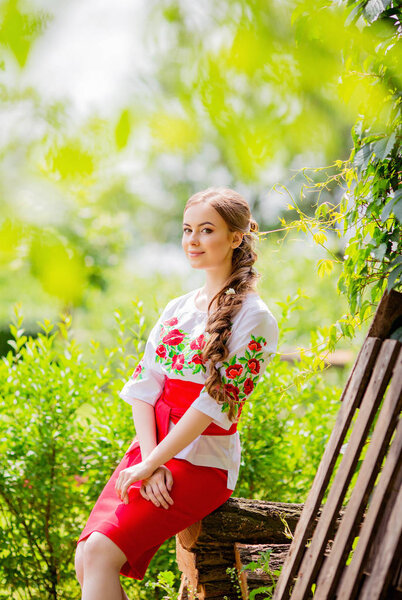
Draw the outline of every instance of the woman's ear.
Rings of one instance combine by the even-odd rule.
[[[243,237],[244,234],[242,232],[236,231],[234,233],[233,231],[232,248],[234,249],[238,247],[242,243]]]

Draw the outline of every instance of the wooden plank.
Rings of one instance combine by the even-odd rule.
[[[390,517],[386,527],[382,541],[381,552],[377,554],[373,569],[370,575],[366,579],[359,594],[359,600],[382,600],[390,596],[388,594],[389,587],[400,559],[402,548],[402,487],[400,487],[399,492]]]
[[[402,294],[395,290],[391,290],[388,292],[385,291],[378,305],[371,323],[367,336],[370,337],[377,337],[383,339],[389,338],[392,330],[394,328],[396,320],[402,316]]]
[[[373,496],[363,523],[357,545],[354,550],[351,562],[347,567],[344,572],[343,580],[339,586],[337,592],[338,598],[355,598],[359,588],[360,583],[374,539],[378,532],[382,535],[381,521],[384,515],[384,506],[387,502],[387,499],[393,496],[393,490],[399,491],[402,481],[402,419],[400,418],[397,426],[396,431],[379,480],[374,490]]]
[[[359,472],[358,477],[333,544],[331,552],[319,574],[313,600],[325,600],[333,594],[338,584],[341,573],[344,568],[365,509],[367,502],[388,449],[389,443],[395,428],[402,405],[402,354],[401,343],[394,341],[399,347],[399,358],[395,365],[394,374],[375,426],[365,458]],[[381,477],[378,486],[382,488],[386,485]],[[350,597],[340,595],[340,597]]]
[[[333,532],[334,524],[351,480],[355,471],[360,454],[392,373],[392,369],[399,352],[400,344],[397,340],[385,340],[382,345],[368,386],[366,390],[345,452],[336,473],[320,518],[309,546],[304,554],[302,561],[292,593],[292,600],[305,600],[311,596],[311,587],[314,582],[322,563],[325,547]]]
[[[307,540],[311,532],[316,516],[329,481],[341,447],[356,409],[359,404],[382,342],[377,338],[367,337],[360,350],[341,397],[341,405],[336,422],[326,447],[294,534],[294,538],[291,545],[273,596],[273,600],[287,600],[297,571],[303,557]]]

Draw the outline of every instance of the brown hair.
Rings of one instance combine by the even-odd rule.
[[[233,250],[232,261],[232,272],[219,292],[210,300],[208,310],[216,298],[216,309],[209,315],[205,330],[209,335],[202,352],[203,362],[209,361],[210,371],[205,383],[206,391],[220,404],[227,401],[229,405],[228,417],[232,422],[237,413],[235,398],[223,388],[220,373],[215,363],[224,361],[228,354],[227,342],[231,334],[232,320],[239,311],[246,295],[250,292],[255,290],[255,282],[261,275],[252,267],[257,259],[257,255],[254,249],[255,239],[258,225],[252,217],[248,203],[240,194],[228,188],[222,187],[210,187],[191,196],[187,202],[184,211],[192,205],[201,202],[208,203],[220,214],[227,224],[230,231],[241,231],[244,235],[241,244]],[[231,295],[225,293],[229,288],[233,288],[236,293]]]

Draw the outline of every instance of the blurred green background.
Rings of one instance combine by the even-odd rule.
[[[295,218],[287,208],[290,196],[299,197],[304,176],[297,169],[321,167],[348,156],[352,143],[350,130],[361,111],[375,112],[386,91],[362,75],[360,65],[374,56],[376,37],[387,34],[385,21],[379,31],[345,26],[346,6],[340,3],[282,2],[170,2],[56,2],[11,0],[0,3],[1,88],[0,231],[0,317],[3,333],[11,316],[13,303],[20,299],[31,331],[42,316],[54,317],[61,311],[72,312],[78,337],[107,341],[112,307],[124,307],[134,296],[152,297],[160,308],[168,297],[202,284],[202,274],[191,269],[180,248],[182,208],[190,194],[212,185],[228,185],[245,195],[262,230],[271,232],[260,245],[259,270],[264,274],[264,298],[275,311],[275,301],[301,284],[312,291],[323,285],[316,276],[315,261],[327,254],[316,249],[309,233],[296,232],[281,245],[284,234],[278,218]],[[336,298],[305,311],[320,324],[337,316]],[[319,203],[339,200],[343,190],[335,186],[320,193]],[[332,237],[328,244],[341,259],[348,236]],[[300,198],[300,206],[311,216],[316,195]],[[334,282],[327,281],[329,295]],[[306,332],[312,322],[305,320]]]
[[[337,286],[349,242],[359,229],[359,214],[351,228],[340,219],[324,232],[316,217],[342,202],[354,204],[346,192],[348,175],[326,182],[328,172],[337,173],[367,130],[383,138],[382,158],[400,156],[395,134],[389,131],[401,85],[400,15],[397,2],[259,1],[102,1],[7,0],[0,3],[0,305],[0,375],[2,407],[0,501],[2,511],[1,598],[78,598],[73,562],[75,542],[99,493],[134,435],[131,408],[117,397],[143,350],[150,327],[170,299],[204,284],[203,272],[192,270],[181,248],[183,206],[192,193],[214,185],[231,187],[245,196],[263,234],[257,245],[260,294],[280,323],[279,350],[239,427],[243,441],[242,469],[234,495],[286,502],[304,502],[335,419],[343,387],[371,319],[351,320],[349,301]],[[153,560],[145,580],[152,582],[163,568],[178,574],[173,539],[166,542]],[[146,588],[145,582],[123,581],[133,598],[160,598],[163,590]],[[325,369],[320,357],[327,350],[347,350],[340,367]],[[354,256],[349,250],[349,276],[353,278]],[[371,290],[372,305],[379,295],[375,280]],[[28,512],[34,518],[28,524],[20,517]]]

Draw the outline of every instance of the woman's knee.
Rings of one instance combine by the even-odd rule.
[[[102,565],[104,568],[109,566],[115,569],[119,570],[126,561],[127,559],[123,552],[112,540],[102,533],[96,531],[91,533],[86,540],[84,551],[84,569],[93,565]]]
[[[75,555],[75,567],[77,578],[82,588],[83,583],[84,571],[84,547],[87,540],[83,540],[77,544]]]

